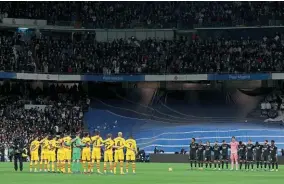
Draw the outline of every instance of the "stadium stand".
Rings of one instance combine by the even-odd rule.
[[[2,71],[20,71],[52,73],[93,73],[116,74],[138,74],[145,73],[149,74],[180,73],[249,73],[277,71],[283,70],[281,63],[284,55],[280,53],[283,46],[282,34],[276,33],[271,38],[264,35],[260,38],[253,40],[251,38],[243,39],[217,39],[205,40],[201,37],[194,40],[188,37],[184,39],[170,40],[158,40],[154,39],[138,40],[134,38],[114,40],[110,42],[102,42],[86,40],[75,41],[70,39],[57,39],[43,35],[41,39],[33,37],[26,41],[22,41],[22,36],[15,34],[8,34],[4,31],[1,37],[1,64]]]
[[[229,26],[252,25],[279,25],[283,23],[282,2],[134,2],[55,2],[32,3],[26,2],[6,2],[1,4],[0,10],[2,17],[34,19],[39,19],[48,20],[48,24],[67,25],[74,25],[76,21],[80,21],[83,26],[94,28],[135,28],[139,27],[150,28],[191,28],[194,26]]]
[[[1,85],[1,94],[6,94],[4,98],[1,100],[0,133],[0,144],[10,144],[11,139],[21,135],[28,145],[35,137],[44,136],[47,134],[55,134],[58,132],[71,132],[73,133],[84,130],[84,113],[88,108],[84,96],[79,93],[77,86],[64,86],[63,84],[60,86],[52,84],[47,88],[42,89],[38,86],[35,90],[29,84],[19,83],[13,83],[10,91],[10,82]],[[24,94],[20,91],[26,92]]]

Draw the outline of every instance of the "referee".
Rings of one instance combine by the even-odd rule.
[[[20,171],[24,170],[23,169],[23,159],[22,155],[24,151],[24,142],[20,137],[16,137],[18,138],[15,138],[13,142],[13,147],[12,145],[14,152],[14,167],[15,171],[18,171],[18,162],[19,160]]]

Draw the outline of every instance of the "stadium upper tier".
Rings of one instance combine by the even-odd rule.
[[[85,27],[94,28],[180,28],[187,28],[207,26],[226,26],[249,25],[264,25],[281,24],[283,21],[283,2],[199,2],[181,2],[178,1],[174,2],[2,2],[0,5],[0,12],[3,17],[33,19],[42,19],[47,20],[49,24],[66,25],[74,25],[75,20],[79,22]]]
[[[283,59],[283,32],[284,28],[276,28],[274,29],[263,29],[257,30],[253,29],[245,30],[225,30],[217,33],[213,31],[200,31],[196,37],[185,37],[180,39],[168,40],[162,40],[158,38],[151,38],[139,40],[134,37],[127,39],[115,39],[111,41],[97,41],[94,35],[85,34],[79,38],[75,37],[72,41],[71,33],[54,33],[50,34],[42,32],[40,37],[28,35],[17,35],[12,32],[4,31],[0,31],[0,70],[4,71],[29,72],[62,73],[73,73],[80,74],[84,73],[95,74],[161,74],[170,73],[174,74],[207,73],[249,73],[277,71],[284,71],[282,63]]]

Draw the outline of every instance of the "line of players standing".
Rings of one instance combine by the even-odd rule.
[[[240,141],[238,146],[239,168],[240,170],[243,169],[243,165],[245,166],[245,170],[250,170],[248,169],[254,170],[254,164],[256,164],[256,170],[264,169],[265,170],[269,169],[270,171],[274,171],[274,167],[278,172],[277,148],[274,140],[271,140],[270,146],[267,139],[262,145],[257,142],[254,145],[250,139],[246,145]],[[191,169],[193,169],[193,166],[197,167],[197,163],[199,168],[199,169],[203,169],[204,162],[207,169],[209,165],[210,169],[214,163],[214,170],[220,169],[218,170],[224,169],[225,164],[227,170],[229,166],[229,152],[230,146],[224,139],[221,145],[219,145],[217,140],[213,146],[210,145],[210,142],[207,142],[204,146],[201,141],[197,144],[195,138],[192,138],[190,145],[190,150],[189,157]],[[213,158],[211,157],[213,152]]]

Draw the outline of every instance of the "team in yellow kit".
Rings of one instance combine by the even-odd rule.
[[[123,137],[122,132],[119,132],[117,137],[113,140],[111,134],[108,134],[106,140],[103,140],[98,131],[96,131],[94,136],[91,137],[87,132],[81,140],[77,134],[76,138],[72,139],[70,135],[66,135],[59,138],[46,137],[39,141],[38,137],[31,143],[30,148],[31,161],[30,162],[30,172],[37,172],[37,167],[39,159],[39,148],[41,148],[40,167],[40,171],[48,171],[55,172],[55,162],[57,162],[56,167],[57,172],[66,173],[73,173],[71,169],[72,153],[73,151],[73,157],[76,156],[76,160],[78,160],[78,165],[80,159],[77,155],[81,155],[81,164],[83,168],[84,173],[93,173],[93,169],[96,163],[97,174],[103,174],[100,170],[100,163],[102,156],[102,147],[104,147],[104,173],[107,174],[107,163],[109,163],[109,169],[108,169],[110,173],[116,174],[116,168],[119,163],[120,169],[120,174],[125,174],[124,169],[124,160],[126,160],[126,173],[128,173],[128,167],[131,162],[133,174],[136,172],[136,167],[135,163],[137,151],[137,145],[135,141],[131,135],[126,141]],[[67,172],[66,171],[66,163],[68,168]],[[124,154],[124,149],[126,149],[126,154]],[[74,149],[76,146],[76,150]]]

